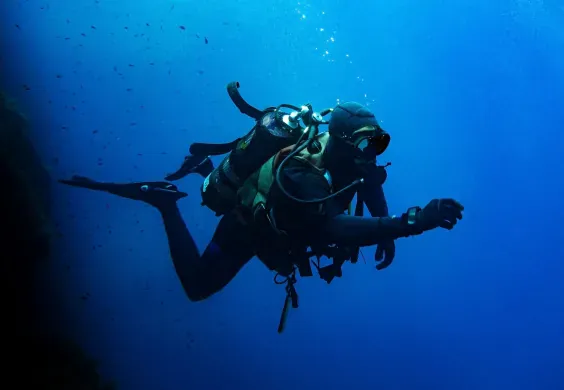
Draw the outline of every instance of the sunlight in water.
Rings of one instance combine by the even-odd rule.
[[[329,31],[324,27],[313,27],[321,43],[313,49],[315,51],[325,60],[329,63],[344,63],[352,65],[353,63],[350,53],[337,56],[333,54],[334,52],[332,45],[336,44],[336,40],[335,36],[338,35],[337,31]],[[326,14],[325,11],[320,11],[316,12],[311,9],[311,5],[298,2],[295,8],[295,12],[302,21],[309,23],[323,23],[323,19]],[[369,107],[376,100],[368,98],[368,93],[363,94],[364,99],[363,104]],[[318,18],[314,21],[306,16],[306,8],[309,14],[315,15]],[[360,83],[364,83],[364,77],[360,76],[356,76],[356,82]],[[341,100],[337,98],[336,101],[338,104]]]

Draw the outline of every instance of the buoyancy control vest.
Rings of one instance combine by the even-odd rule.
[[[291,152],[295,145],[291,145],[279,151],[273,156],[246,180],[238,191],[239,204],[254,215],[258,207],[266,207],[270,191],[275,181],[276,171],[282,160]],[[291,158],[307,165],[327,178],[326,171],[323,165],[323,161],[322,157],[329,138],[329,133],[323,133],[315,137],[317,142],[315,153],[310,152],[307,148]]]
[[[279,334],[284,331],[287,318],[290,308],[299,308],[298,295],[294,285],[297,281],[296,276],[296,269],[302,277],[313,276],[312,263],[316,268],[320,277],[329,284],[336,277],[342,277],[341,267],[346,260],[354,263],[358,260],[359,248],[331,246],[324,246],[319,248],[294,246],[295,241],[278,228],[272,214],[268,200],[271,189],[276,181],[277,171],[283,161],[287,158],[298,161],[326,178],[331,186],[331,178],[324,166],[323,157],[330,136],[327,132],[315,136],[312,140],[315,144],[314,148],[304,148],[293,156],[291,155],[296,145],[289,146],[281,150],[273,156],[246,180],[238,191],[239,207],[243,209],[244,215],[250,215],[252,219],[251,223],[258,227],[257,231],[263,238],[265,248],[258,248],[257,256],[269,269],[277,272],[273,282],[277,284],[286,284],[286,294],[278,328]],[[359,195],[355,215],[362,215],[363,202]],[[321,267],[320,259],[323,255],[333,260],[331,264]],[[317,261],[311,261],[311,257],[316,257]]]
[[[281,184],[280,177],[286,163],[292,159],[303,162],[321,173],[325,173],[322,158],[329,137],[327,133],[319,134],[319,125],[329,123],[322,119],[333,110],[326,109],[320,113],[314,112],[312,106],[308,104],[301,107],[283,104],[275,108],[271,107],[261,111],[251,106],[243,100],[238,91],[239,83],[233,82],[227,86],[230,97],[241,112],[255,119],[256,124],[246,136],[224,144],[210,144],[196,143],[191,145],[190,152],[195,155],[216,155],[229,154],[214,171],[207,176],[201,188],[202,203],[220,216],[238,208],[246,210],[252,217],[254,223],[258,210],[268,219],[267,201],[270,190],[275,181],[286,196],[296,202],[309,204],[320,203],[361,183],[358,179],[346,187],[322,199],[298,199],[287,192]],[[359,248],[342,248],[334,246],[319,248],[300,248],[290,263],[285,261],[286,269],[279,269],[280,262],[269,263],[266,258],[260,258],[270,269],[278,271],[275,277],[276,284],[286,284],[286,297],[278,329],[279,334],[284,330],[286,317],[290,307],[298,308],[298,298],[294,285],[296,281],[296,267],[301,276],[312,276],[310,257],[317,257],[317,263],[313,263],[322,279],[329,283],[336,277],[341,277],[341,265],[347,260],[354,263],[358,260]],[[357,199],[355,215],[361,216],[363,212],[363,201],[359,195]],[[321,267],[319,260],[322,255],[333,259],[333,264]],[[268,221],[275,235],[279,233],[272,221]],[[288,254],[281,251],[280,258]],[[282,109],[293,110],[288,113]],[[285,279],[279,280],[279,275]]]

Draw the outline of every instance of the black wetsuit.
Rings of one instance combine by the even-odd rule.
[[[464,205],[452,198],[439,198],[431,200],[424,208],[412,207],[399,217],[388,217],[386,204],[377,173],[379,168],[374,167],[363,174],[365,182],[359,190],[371,212],[382,217],[365,218],[347,215],[343,213],[353,193],[345,193],[322,204],[312,205],[297,204],[282,196],[277,188],[273,187],[269,199],[278,228],[285,231],[287,240],[292,245],[298,241],[297,248],[308,246],[322,247],[331,244],[352,248],[378,244],[376,260],[380,259],[379,252],[386,251],[386,256],[376,268],[381,269],[390,264],[395,251],[393,240],[439,228],[450,230],[463,218]],[[109,193],[129,199],[142,201],[156,207],[162,215],[168,238],[172,260],[187,296],[192,300],[201,300],[221,290],[258,251],[264,247],[261,234],[257,234],[257,223],[247,225],[233,212],[224,216],[220,221],[211,241],[201,256],[175,202],[188,195],[169,182],[146,182],[118,183],[100,182],[81,176],[74,175],[70,180],[59,180],[62,184]],[[327,181],[321,174],[312,172],[311,168],[289,164],[284,172],[283,179],[286,188],[295,198],[319,198],[330,194],[331,189]],[[337,180],[332,186],[336,192],[345,185]],[[348,172],[345,168],[342,182]],[[289,252],[295,253],[293,246]]]
[[[259,244],[257,236],[251,227],[244,225],[235,214],[227,214],[221,218],[211,241],[200,256],[176,205],[172,203],[165,207],[160,207],[169,241],[171,255],[177,273],[190,300],[202,300],[214,294],[228,284],[245,264],[255,256],[255,251]],[[275,186],[272,191],[271,205],[275,211],[278,227],[287,231],[290,235],[306,244],[310,241],[322,241],[350,246],[361,246],[374,245],[382,241],[397,238],[398,232],[390,218],[365,218],[348,216],[343,214],[355,192],[346,193],[321,205],[300,206],[279,195]],[[327,180],[322,176],[304,167],[289,164],[285,171],[284,184],[293,195],[307,199],[323,197],[329,195],[331,190]],[[370,177],[366,177],[366,182],[360,190],[365,192],[363,196],[372,215],[387,216],[387,207],[381,183],[374,183]]]
[[[106,192],[130,199],[143,201],[156,207],[162,215],[169,243],[171,257],[178,276],[189,299],[195,301],[204,299],[219,291],[231,281],[243,266],[266,246],[270,251],[278,245],[277,239],[265,240],[261,233],[262,226],[255,224],[246,225],[236,213],[230,213],[222,217],[209,244],[201,255],[178,209],[176,202],[187,194],[180,191],[172,184],[165,182],[114,183],[100,182],[79,176],[74,176],[69,180],[59,180],[68,185]],[[322,204],[304,206],[296,203],[281,195],[277,187],[273,186],[269,200],[279,228],[287,232],[292,245],[303,247],[335,243],[340,246],[357,247],[376,244],[409,234],[400,219],[387,217],[387,207],[378,175],[368,173],[360,191],[372,215],[384,216],[380,218],[370,218],[354,217],[343,214],[355,192],[345,193]],[[295,196],[304,199],[319,198],[329,195],[331,191],[328,181],[321,174],[312,172],[311,168],[291,161],[284,170],[283,182],[287,190]],[[337,175],[332,189],[338,190],[350,183],[349,179],[344,179],[339,184]]]

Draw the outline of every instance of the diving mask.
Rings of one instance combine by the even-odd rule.
[[[356,157],[362,157],[362,159],[370,160],[374,160],[386,150],[391,140],[390,135],[378,126],[366,126],[354,132],[352,135],[350,143],[362,153]]]

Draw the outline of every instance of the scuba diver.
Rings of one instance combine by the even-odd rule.
[[[218,292],[230,282],[247,262],[256,256],[270,269],[276,272],[275,283],[286,284],[286,296],[278,331],[283,331],[289,307],[298,308],[298,298],[295,287],[297,271],[302,277],[313,276],[312,264],[327,283],[342,275],[341,266],[347,261],[357,263],[360,247],[377,245],[377,269],[388,267],[395,255],[395,239],[417,235],[440,227],[450,231],[462,217],[463,206],[454,199],[433,199],[424,208],[412,207],[400,216],[389,216],[382,186],[387,177],[386,166],[376,166],[376,158],[386,150],[390,142],[390,135],[380,127],[373,113],[359,103],[347,102],[317,113],[309,103],[300,107],[284,104],[259,110],[245,102],[238,92],[239,83],[229,83],[228,93],[239,110],[255,120],[256,124],[246,136],[224,144],[192,143],[189,155],[177,172],[166,176],[166,180],[177,180],[194,172],[205,178],[201,188],[202,204],[221,217],[211,241],[201,255],[177,207],[177,201],[188,195],[167,181],[120,183],[99,182],[79,175],[59,182],[72,186],[101,191],[150,204],[160,212],[168,239],[171,257],[177,274],[186,294],[191,301],[200,301]],[[209,156],[228,154],[215,169]],[[363,218],[364,203],[372,214],[371,218]],[[332,259],[332,264],[321,266],[321,257]],[[356,195],[356,208],[352,216],[351,204]],[[319,132],[320,125],[328,125],[328,132]],[[330,121],[323,119],[330,114]]]

